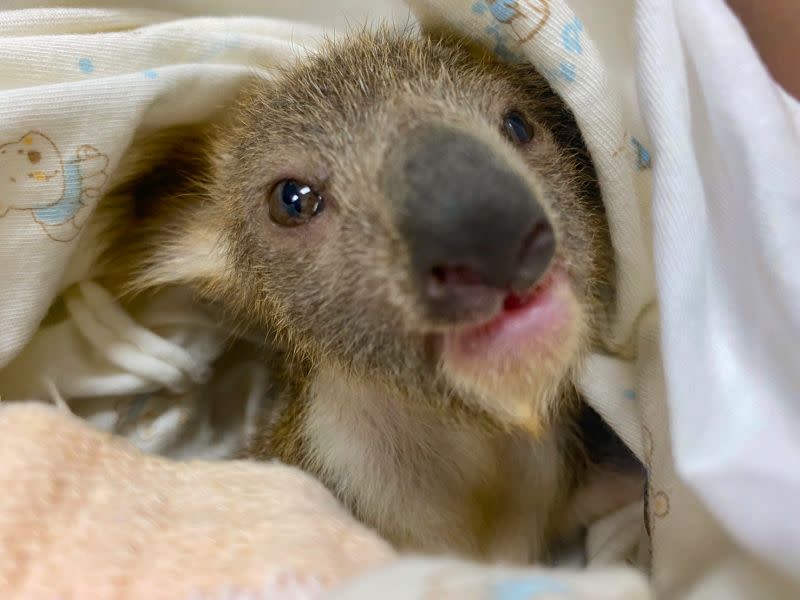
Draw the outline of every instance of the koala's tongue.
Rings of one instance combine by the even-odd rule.
[[[443,336],[442,361],[445,370],[470,389],[476,390],[484,408],[503,422],[521,427],[537,436],[546,418],[542,411],[547,404],[536,402],[539,391],[550,389],[555,381],[560,381],[577,345],[581,328],[581,313],[564,268],[556,266],[530,294],[509,294],[505,297],[502,310],[489,321],[478,326],[453,330]]]
[[[542,285],[537,285],[533,290],[523,295],[519,295],[512,293],[505,297],[503,304],[503,312],[514,312],[526,308],[537,301],[542,289]]]
[[[490,321],[477,327],[464,330],[452,334],[449,346],[458,354],[472,354],[499,351],[506,353],[522,345],[528,351],[533,350],[532,346],[539,346],[539,353],[559,344],[559,333],[570,324],[571,301],[566,273],[560,268],[554,268],[533,290],[523,295],[511,293],[505,297],[502,311]]]

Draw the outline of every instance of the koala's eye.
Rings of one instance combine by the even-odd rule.
[[[512,111],[505,116],[504,121],[504,130],[509,139],[516,144],[524,145],[531,141],[533,137],[533,133],[530,126],[522,115],[516,111]]]
[[[289,227],[305,224],[321,212],[324,206],[324,199],[310,186],[294,180],[285,180],[278,183],[271,191],[269,201],[269,211],[271,219],[279,225]]]

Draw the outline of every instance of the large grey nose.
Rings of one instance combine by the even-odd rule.
[[[385,158],[383,182],[387,196],[395,203],[400,231],[409,248],[414,279],[432,318],[454,323],[477,315],[500,304],[508,293],[522,294],[534,286],[546,271],[555,253],[555,237],[549,221],[526,180],[507,165],[490,145],[468,134],[445,126],[414,130],[390,149]]]

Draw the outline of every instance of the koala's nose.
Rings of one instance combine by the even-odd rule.
[[[534,286],[546,271],[555,253],[556,242],[553,230],[531,187],[522,176],[504,163],[500,154],[488,144],[466,133],[450,128],[433,128],[413,130],[403,142],[394,146],[387,154],[384,169],[384,184],[387,194],[398,208],[399,228],[409,248],[414,279],[431,317],[440,321],[453,323],[483,315],[498,308],[509,293],[522,294]]]

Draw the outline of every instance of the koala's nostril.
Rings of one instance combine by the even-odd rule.
[[[455,322],[474,319],[489,314],[500,307],[505,291],[488,284],[479,272],[467,266],[441,264],[431,268],[424,286],[424,299],[432,317],[446,321]]]
[[[432,268],[427,287],[427,293],[431,298],[438,299],[446,296],[458,288],[464,288],[475,287],[485,285],[483,278],[474,270],[466,266],[461,266],[437,265]]]
[[[547,220],[541,220],[536,223],[531,232],[525,239],[520,250],[519,257],[521,262],[533,257],[546,255],[554,250],[555,244],[553,229]]]
[[[37,164],[41,160],[41,156],[40,152],[36,151],[28,151],[27,156],[29,161],[33,164]]]
[[[522,293],[532,288],[545,273],[554,257],[556,248],[555,236],[551,224],[545,219],[541,219],[524,240],[518,256],[518,268],[512,284],[513,292]]]

